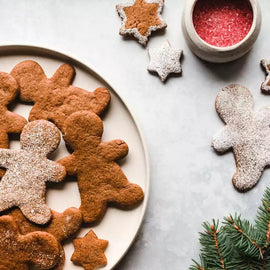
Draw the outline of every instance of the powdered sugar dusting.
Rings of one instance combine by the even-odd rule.
[[[148,71],[157,72],[162,81],[165,81],[167,77],[170,73],[181,73],[182,71],[181,65],[180,63],[180,59],[183,52],[182,50],[177,50],[172,48],[169,42],[166,40],[161,47],[157,48],[152,48],[148,50],[150,58],[150,62],[148,67]]]
[[[239,85],[230,85],[220,91],[216,99],[216,110],[220,117],[227,125],[222,129],[213,137],[212,144],[213,148],[222,153],[232,147],[235,157],[237,170],[233,177],[233,185],[239,190],[244,191],[252,188],[258,182],[265,167],[270,164],[270,107],[263,107],[259,110],[255,112],[253,110],[253,97],[248,89]]]
[[[266,77],[264,82],[262,83],[261,88],[262,92],[267,93],[265,94],[269,94],[270,92],[270,60],[266,59],[262,59],[264,60],[261,60],[261,64],[264,69],[266,73]]]
[[[21,135],[21,150],[0,149],[0,166],[7,169],[6,173],[0,183],[0,211],[6,210],[14,206],[18,206],[26,217],[33,222],[40,224],[45,224],[51,219],[51,212],[45,202],[46,181],[58,182],[64,179],[65,175],[65,169],[62,165],[47,159],[47,155],[56,149],[60,141],[60,135],[56,126],[48,121],[41,120],[31,122],[25,126]]]

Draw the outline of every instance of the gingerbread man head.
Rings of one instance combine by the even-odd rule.
[[[22,150],[38,152],[42,153],[46,156],[54,151],[58,146],[60,142],[61,136],[60,138],[60,133],[56,126],[49,122],[45,121],[34,121],[26,125],[21,134],[20,140],[21,148]]]
[[[63,136],[65,140],[72,149],[84,149],[85,147],[90,148],[88,147],[94,148],[98,147],[101,142],[101,138],[103,133],[103,125],[102,121],[96,114],[92,113],[88,113],[85,111],[81,113],[76,113],[69,117],[67,122],[65,124],[64,129]]]
[[[228,124],[232,122],[243,122],[242,119],[245,118],[250,117],[253,112],[253,98],[250,92],[247,88],[238,85],[232,84],[222,89],[217,95],[215,105],[217,109],[217,112],[223,121]]]
[[[30,265],[34,265],[40,269],[49,269],[55,266],[59,259],[59,245],[55,237],[50,234],[43,232],[35,232],[24,235],[20,234],[15,222],[11,216],[2,216],[0,219],[0,265],[9,269],[29,269]]]
[[[27,102],[33,102],[34,104],[29,116],[29,121],[38,120],[38,119],[51,120],[61,129],[66,118],[73,113],[82,110],[88,110],[100,115],[107,107],[110,101],[110,95],[107,89],[101,87],[92,92],[87,91],[83,89],[71,85],[75,74],[75,71],[72,66],[65,64],[61,65],[51,78],[47,78],[44,71],[38,63],[28,60],[29,61],[24,61],[15,66],[11,73],[18,82],[20,89],[20,99]]]

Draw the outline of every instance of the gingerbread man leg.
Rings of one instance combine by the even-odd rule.
[[[138,185],[130,183],[127,184],[127,185],[119,190],[120,189],[115,189],[115,192],[112,193],[112,198],[113,199],[109,200],[115,203],[121,207],[128,207],[135,206],[142,201],[143,197],[144,197],[142,189]]]
[[[51,211],[49,207],[40,199],[37,199],[30,202],[24,203],[19,205],[19,207],[24,215],[28,219],[33,222],[39,224],[46,224],[51,218]]]
[[[232,180],[235,187],[237,189],[240,191],[245,191],[250,189],[256,185],[259,180],[264,169],[264,167],[259,165],[256,161],[257,160],[250,160],[248,161],[243,161],[239,162],[238,160],[237,164],[238,164],[236,173],[234,175]]]
[[[106,208],[106,201],[103,200],[105,199],[97,195],[91,195],[90,197],[88,193],[86,197],[83,192],[82,194],[81,192],[81,203],[80,210],[82,214],[84,222],[89,223],[95,222],[101,219],[103,216],[105,212]]]

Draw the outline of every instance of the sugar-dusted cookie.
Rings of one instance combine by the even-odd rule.
[[[110,94],[106,88],[98,88],[93,92],[89,92],[80,88],[71,85],[73,79],[76,71],[70,65],[66,64],[61,65],[51,78],[47,78],[43,70],[39,64],[33,61],[27,60],[16,65],[13,69],[11,73],[20,85],[20,100],[27,102],[33,102],[34,105],[30,113],[29,120],[30,121],[41,119],[53,121],[61,130],[64,120],[71,114],[80,110],[89,110],[100,115],[107,107],[110,101]]]
[[[261,87],[261,91],[266,94],[270,94],[270,60],[266,59],[262,59],[264,60],[261,60],[261,64],[265,71],[266,75],[265,81],[262,83]]]
[[[83,266],[85,270],[93,270],[106,265],[107,264],[107,260],[105,255],[104,252],[108,244],[107,240],[98,239],[98,238],[95,233],[91,230],[82,238],[78,238],[74,240],[73,241],[73,245],[74,243],[75,250],[71,258],[71,262],[72,261],[76,264]]]
[[[151,72],[156,72],[159,76],[162,81],[165,81],[169,74],[174,73],[181,73],[182,71],[181,65],[180,63],[180,59],[183,52],[182,50],[173,49],[170,44],[168,40],[166,40],[161,47],[157,48],[152,48],[148,50],[150,61],[149,65],[147,69]]]
[[[119,166],[115,161],[121,159],[127,155],[128,151],[128,146],[123,140],[115,140],[108,142],[101,142],[101,138],[103,133],[103,125],[101,120],[95,113],[84,111],[72,114],[65,122],[64,127],[64,139],[74,151],[71,155],[58,162],[66,167],[67,174],[77,176],[80,195],[81,197],[81,205],[80,209],[82,213],[84,222],[88,223],[95,222],[101,219],[105,212],[108,204],[111,203],[120,207],[128,207],[135,206],[143,200],[143,190],[137,185],[129,182]]]
[[[6,210],[14,206],[18,206],[29,220],[38,224],[45,224],[51,219],[51,212],[45,202],[46,181],[58,182],[64,179],[65,175],[65,168],[59,164],[48,159],[47,156],[57,148],[60,141],[60,133],[56,126],[50,122],[43,120],[39,120],[29,123],[25,126],[21,134],[20,142],[21,146],[21,150],[0,149],[0,166],[8,169],[0,182],[0,211]]]
[[[58,240],[59,244],[73,235],[79,230],[81,225],[82,219],[81,213],[79,209],[73,207],[69,208],[62,213],[59,213],[55,211],[52,211],[52,218],[50,222],[46,226],[42,225],[37,225],[27,220],[19,209],[15,209],[10,212],[9,215],[12,216],[17,225],[19,230],[21,234],[25,235],[31,232],[39,231],[43,231],[51,234]],[[59,245],[61,255],[60,262],[53,268],[59,270],[63,268],[65,261],[65,254],[62,245]]]
[[[236,172],[234,175],[232,180],[234,185],[238,190],[243,191],[251,189],[259,180],[265,167],[270,164],[270,107],[263,107],[257,111],[253,111],[253,98],[249,90],[242,86],[233,84],[228,86],[221,90],[217,96],[215,106],[216,106],[216,110],[222,120],[225,122],[226,126],[222,129],[213,137],[212,144],[213,148],[220,152],[224,152],[232,147],[236,163]]]
[[[30,269],[30,265],[34,265],[39,269],[49,269],[53,267],[58,263],[59,257],[59,251],[58,242],[55,237],[50,234],[43,232],[35,232],[24,235],[20,234],[15,222],[11,216],[2,216],[0,219],[0,269],[15,270],[26,270]]]
[[[133,0],[126,3],[117,5],[116,9],[122,21],[121,27],[119,31],[120,35],[133,35],[138,41],[141,45],[146,45],[148,38],[152,32],[157,30],[166,28],[166,24],[161,15],[162,9],[163,11],[164,1],[162,0]]]

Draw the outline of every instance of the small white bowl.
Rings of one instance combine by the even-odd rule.
[[[241,41],[233,46],[225,47],[219,47],[211,45],[204,41],[197,33],[194,26],[193,21],[193,13],[195,5],[198,0],[187,0],[187,2],[183,13],[182,20],[182,25],[184,34],[188,45],[193,52],[195,54],[202,59],[209,62],[218,63],[223,63],[232,61],[237,59],[241,57],[247,53],[251,49],[257,38],[259,34],[261,27],[261,11],[258,0],[249,0],[251,4],[253,11],[253,22],[250,30],[246,37]]]

